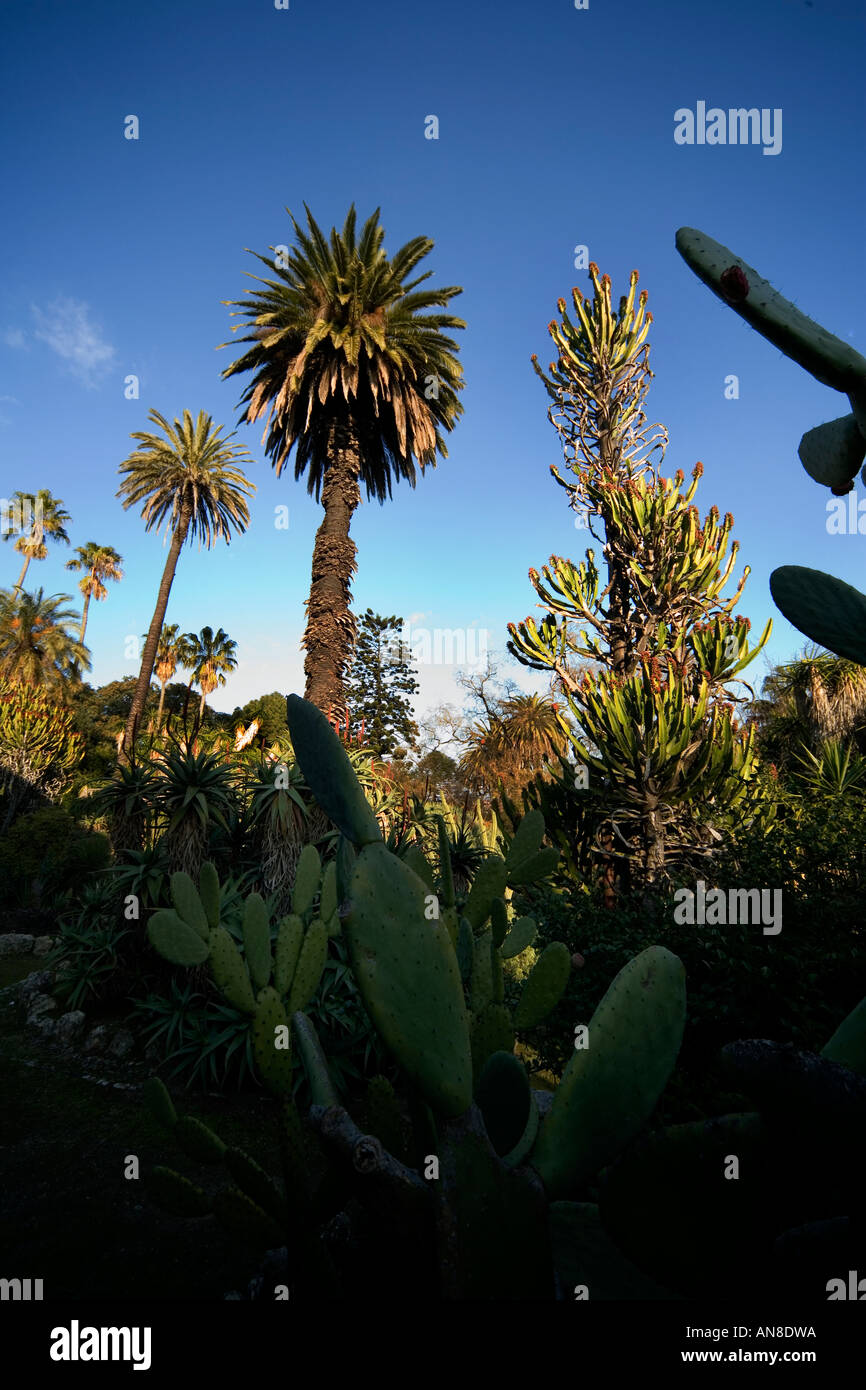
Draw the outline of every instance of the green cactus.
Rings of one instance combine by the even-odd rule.
[[[475,1099],[484,1119],[486,1131],[498,1155],[503,1156],[514,1150],[525,1132],[531,1105],[531,1095],[529,1082],[524,1065],[513,1053],[498,1051],[489,1057],[482,1070],[475,1091]]]
[[[321,873],[321,861],[317,849],[311,844],[306,844],[303,849],[297,864],[292,901],[292,914],[303,917],[311,908],[320,887]]]
[[[379,1034],[432,1106],[449,1115],[460,1115],[471,1102],[472,1073],[467,1016],[459,970],[449,934],[439,921],[426,917],[427,885],[382,844],[366,846],[360,853],[351,888],[351,910],[343,924],[359,989]]]
[[[209,1164],[223,1161],[226,1153],[226,1146],[216,1133],[195,1117],[185,1116],[178,1120],[174,1128],[174,1133],[183,1150],[191,1157],[201,1162]]]
[[[215,865],[208,860],[202,864],[199,877],[199,895],[206,917],[209,928],[213,930],[218,927],[220,920],[220,910],[221,900],[219,879]]]
[[[473,881],[463,913],[475,931],[480,930],[491,915],[493,899],[502,897],[505,892],[507,881],[507,871],[505,861],[498,855],[492,854],[482,861]]]
[[[288,1018],[281,998],[273,988],[267,987],[259,992],[252,1024],[252,1043],[257,1069],[268,1089],[278,1096],[292,1096],[292,1067],[290,1046],[278,1047],[277,1029],[286,1029],[285,1038],[290,1045],[290,1034],[288,1030]]]
[[[480,1013],[489,1004],[494,1002],[493,993],[493,981],[491,951],[492,945],[492,934],[489,929],[474,938],[473,949],[473,961],[471,979],[471,1008],[474,1014]]]
[[[274,962],[274,986],[280,996],[287,996],[290,990],[304,939],[304,925],[301,919],[294,915],[288,915],[281,920],[278,930]]]
[[[376,818],[365,797],[342,743],[324,714],[309,702],[291,694],[287,699],[287,720],[292,743],[304,778],[318,804],[347,839],[359,847],[380,843],[382,838]]]
[[[549,944],[538,958],[525,982],[514,1016],[514,1024],[517,1029],[526,1029],[534,1027],[548,1015],[558,1002],[566,988],[571,968],[571,958],[567,947],[561,942],[554,942]]]
[[[213,1211],[222,1225],[236,1240],[245,1245],[268,1247],[278,1245],[283,1238],[283,1233],[278,1223],[245,1193],[237,1189],[225,1189],[216,1195],[213,1204]]]
[[[523,953],[534,941],[537,931],[535,920],[526,915],[514,922],[500,949],[501,959],[511,959]]]
[[[471,1015],[470,1026],[471,1052],[474,1078],[478,1078],[490,1056],[499,1051],[512,1052],[514,1045],[514,1035],[511,1014],[503,1004],[491,1003],[480,1013]]]
[[[776,569],[770,576],[771,594],[778,608],[795,627],[821,646],[844,658],[860,664],[866,664],[866,596],[852,586],[823,572],[802,566],[788,565]]]
[[[861,1075],[866,1076],[866,998],[864,998],[839,1026],[821,1052],[822,1056]]]
[[[321,919],[317,918],[310,925],[305,934],[292,980],[287,1010],[290,1015],[305,1008],[313,997],[319,985],[327,959],[328,949],[328,931]]]
[[[212,932],[210,940],[210,963],[215,982],[229,1003],[243,1012],[251,1015],[255,1013],[255,998],[246,965],[234,941],[225,928],[221,926]]]
[[[151,1077],[143,1085],[143,1096],[146,1106],[160,1125],[170,1130],[175,1127],[178,1117],[169,1093],[163,1082],[158,1077]]]
[[[799,448],[800,460],[811,477],[842,495],[850,490],[866,456],[866,360],[855,350],[801,313],[748,265],[720,244],[692,228],[680,228],[676,236],[677,249],[698,277],[760,333],[822,383],[847,394],[854,413],[821,425],[803,435]],[[821,572],[797,566],[784,566],[771,573],[770,585],[775,603],[793,626],[820,645],[849,660],[866,665],[866,597],[848,585]]]
[[[286,1205],[285,1200],[276,1185],[260,1165],[242,1150],[236,1147],[224,1148],[224,1158],[225,1164],[238,1187],[262,1210],[281,1223],[286,1220]]]
[[[193,928],[204,941],[208,940],[210,928],[208,917],[196,887],[189,875],[183,872],[176,872],[171,875],[170,883],[172,900],[177,913],[187,924]]]
[[[564,1070],[550,1112],[542,1122],[531,1160],[553,1197],[566,1197],[620,1151],[647,1123],[676,1062],[685,1024],[684,968],[678,957],[658,946],[643,951],[619,972],[592,1017],[588,1030],[588,1048],[576,1050]]]
[[[173,964],[187,967],[203,964],[209,957],[209,946],[196,929],[191,926],[172,909],[162,909],[153,914],[148,924],[148,938],[158,953]]]
[[[258,991],[264,988],[270,980],[272,967],[269,916],[266,904],[258,893],[251,893],[246,901],[243,924],[243,937],[246,963],[253,988]]]
[[[807,317],[779,293],[751,267],[724,246],[694,228],[682,227],[676,233],[676,248],[696,275],[720,298],[763,336],[822,383],[861,400],[866,377],[866,360],[850,346]],[[725,277],[731,269],[737,269],[747,282],[745,296],[735,295]]]
[[[170,1213],[181,1216],[196,1217],[209,1214],[213,1210],[210,1198],[203,1190],[184,1177],[173,1170],[160,1165],[154,1168],[148,1182],[148,1189],[158,1204]]]

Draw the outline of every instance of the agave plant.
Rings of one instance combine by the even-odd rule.
[[[120,765],[111,780],[95,792],[91,803],[95,813],[106,817],[109,837],[116,855],[125,851],[142,852],[149,843],[156,816],[158,779],[152,767],[145,764],[134,763],[128,766]]]
[[[866,775],[866,759],[844,746],[840,740],[835,739],[825,742],[816,754],[804,747],[800,755],[794,754],[802,770],[796,773],[813,791],[819,793],[844,794],[854,787],[861,786]]]
[[[171,867],[164,844],[160,842],[143,850],[126,850],[123,854],[123,861],[115,865],[109,872],[113,875],[117,893],[122,897],[135,896],[145,908],[156,908],[164,902]]]
[[[175,750],[158,756],[155,793],[160,810],[167,821],[164,843],[172,870],[197,875],[207,844],[209,833],[214,825],[226,829],[234,804],[235,773],[232,768],[212,753]]]

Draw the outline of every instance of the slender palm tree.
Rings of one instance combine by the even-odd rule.
[[[41,489],[35,494],[16,491],[13,496],[9,510],[8,523],[4,529],[4,540],[9,540],[16,536],[14,549],[24,556],[24,562],[15,588],[21,592],[31,559],[45,560],[48,553],[45,538],[71,544],[64,526],[72,520],[65,510],[62,500],[54,498],[49,490]]]
[[[103,602],[108,596],[108,589],[103,581],[117,582],[124,577],[121,567],[122,557],[112,547],[99,545],[91,541],[87,545],[76,548],[76,558],[66,562],[66,569],[74,571],[84,571],[79,587],[84,597],[84,602],[79,640],[84,643],[91,598]]]
[[[201,688],[199,719],[203,716],[207,696],[218,687],[226,685],[226,677],[223,673],[236,669],[238,663],[235,654],[238,644],[221,628],[214,634],[212,628],[205,626],[200,634],[190,633],[185,635],[186,653],[184,664],[192,669],[192,683],[198,683]]]
[[[71,601],[71,595],[61,594],[45,598],[42,588],[35,593],[22,592],[17,589],[0,591],[0,675],[17,684],[25,684],[62,692],[65,681],[75,669],[90,669],[91,664],[88,650],[69,628],[80,625],[80,614],[62,606]]]
[[[349,601],[356,548],[348,533],[362,485],[381,503],[391,496],[392,478],[415,484],[415,459],[422,470],[448,454],[439,429],[451,430],[462,411],[456,392],[463,387],[462,369],[454,355],[459,346],[441,330],[466,326],[450,314],[422,314],[432,306],[446,307],[459,288],[416,290],[432,272],[406,279],[434,244],[425,237],[414,238],[388,260],[377,208],[356,239],[356,212],[351,207],[341,234],[332,228],[329,245],[305,204],[309,233],[303,232],[290,212],[298,244],[284,263],[253,252],[275,278],[251,277],[264,286],[243,300],[229,301],[246,320],[243,341],[254,345],[222,373],[224,377],[247,372],[254,374],[241,398],[242,419],[252,424],[267,413],[263,445],[279,477],[295,445],[295,479],[307,474],[308,492],[323,502],[324,516],[315,541],[305,637],[306,698],[341,720],[345,714],[344,676],[357,632]]]
[[[180,665],[184,664],[181,659],[183,653],[184,639],[179,636],[179,624],[164,624],[159,638],[155,660],[154,670],[160,685],[160,696],[156,722],[157,729],[161,725],[166,687]]]
[[[146,532],[165,521],[171,540],[155,609],[144,648],[141,667],[121,747],[121,761],[128,765],[146,700],[169,597],[180,552],[186,540],[199,536],[209,550],[220,536],[229,544],[233,530],[242,534],[250,520],[246,497],[256,490],[236,464],[251,460],[246,450],[229,442],[235,435],[221,438],[222,425],[214,428],[211,417],[200,411],[195,423],[188,409],[183,412],[183,421],[175,420],[173,426],[154,409],[148,417],[165,435],[143,432],[131,434],[141,445],[120,466],[119,472],[126,475],[117,495],[123,499],[124,508],[141,504]]]

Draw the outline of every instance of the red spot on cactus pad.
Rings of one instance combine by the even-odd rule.
[[[720,283],[722,291],[728,301],[732,303],[739,303],[745,300],[749,294],[750,286],[747,278],[743,271],[737,266],[732,266],[721,274]]]

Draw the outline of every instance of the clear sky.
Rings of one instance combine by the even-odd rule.
[[[504,651],[507,624],[535,610],[527,572],[557,553],[579,559],[587,545],[548,470],[561,456],[529,355],[553,356],[547,325],[573,284],[588,289],[588,273],[573,266],[578,244],[612,277],[615,303],[637,267],[654,316],[648,413],[671,432],[665,472],[705,464],[696,502],[734,512],[741,562],[753,570],[738,610],[760,631],[773,610],[767,578],[780,563],[811,564],[865,589],[866,538],[826,533],[826,493],[805,475],[795,452],[804,430],[849,411],[846,398],[819,384],[745,325],[698,281],[674,249],[676,228],[693,225],[731,248],[822,324],[865,354],[863,95],[866,11],[861,0],[664,0],[485,2],[294,0],[283,10],[269,0],[29,2],[2,7],[2,283],[0,287],[0,494],[49,487],[72,514],[72,547],[93,540],[121,551],[126,577],[89,617],[95,685],[136,672],[125,638],[147,630],[165,557],[162,542],[116,499],[118,469],[153,407],[169,417],[205,409],[250,450],[256,493],[248,535],[227,549],[183,551],[166,618],[187,630],[223,626],[238,643],[239,668],[212,703],[225,710],[272,689],[303,691],[301,638],[314,535],[323,514],[288,468],[278,482],[260,446],[260,428],[237,424],[244,379],[219,377],[237,352],[214,349],[231,336],[228,300],[241,298],[262,266],[246,252],[289,242],[306,200],[323,229],[379,207],[390,253],[418,234],[433,238],[431,284],[463,286],[451,309],[463,318],[464,415],[448,439],[449,458],[383,506],[363,502],[351,529],[359,550],[354,606],[409,619],[412,629],[486,631],[488,650]],[[696,106],[781,110],[781,146],[675,144],[675,111]],[[29,570],[28,587],[77,594],[62,545]],[[422,665],[419,709],[456,695],[450,665]],[[785,661],[806,641],[776,613],[770,656]],[[0,548],[1,584],[13,585],[19,567],[10,543]],[[533,674],[505,667],[527,689],[541,688]],[[124,399],[127,375],[139,376],[140,399]],[[124,139],[126,116],[139,117],[139,139]],[[724,399],[727,375],[739,377],[739,399]],[[427,116],[438,116],[439,139],[424,138]],[[289,506],[289,529],[273,524],[280,504]]]

